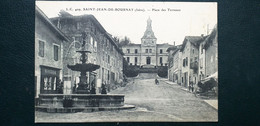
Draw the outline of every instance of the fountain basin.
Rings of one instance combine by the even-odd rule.
[[[39,97],[39,104],[40,105],[36,106],[36,110],[47,112],[70,112],[89,111],[93,111],[112,110],[116,110],[134,108],[134,106],[132,105],[125,105],[124,102],[124,95],[118,94],[104,94],[106,95],[100,94],[40,94]],[[69,99],[71,102],[70,106],[64,106],[64,101]]]
[[[90,63],[78,64],[78,63],[75,65],[67,65],[68,68],[74,71],[84,72],[88,72],[95,71],[95,70],[101,68],[99,67],[101,66]]]

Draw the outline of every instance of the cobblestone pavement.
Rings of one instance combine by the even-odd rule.
[[[166,121],[178,122],[195,121],[214,121],[214,122],[218,120],[218,112],[202,100],[196,97],[192,94],[182,90],[180,86],[172,84],[170,85],[161,80],[159,85],[155,85],[154,79],[146,79],[142,80],[140,79],[136,79],[128,83],[125,87],[121,87],[109,93],[112,94],[125,94],[125,104],[135,105],[137,107],[135,109],[115,111],[104,111],[88,113],[81,112],[77,113],[53,113],[35,112],[35,118],[36,122],[103,122],[101,121],[110,122],[126,122],[132,121],[136,122],[143,121],[155,122]]]

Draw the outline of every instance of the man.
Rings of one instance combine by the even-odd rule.
[[[159,82],[156,78],[155,80],[155,84],[159,85]]]

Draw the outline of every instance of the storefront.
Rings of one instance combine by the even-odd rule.
[[[41,71],[40,89],[40,93],[43,94],[57,94],[58,92],[57,88],[60,88],[58,87],[57,87],[57,83],[59,83],[60,79],[59,74],[60,76],[60,69],[41,65],[40,67]]]

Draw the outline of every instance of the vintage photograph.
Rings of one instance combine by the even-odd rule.
[[[217,2],[163,2],[83,1],[35,1],[35,8],[35,123],[77,123],[100,122],[218,122],[218,36],[217,13]]]

